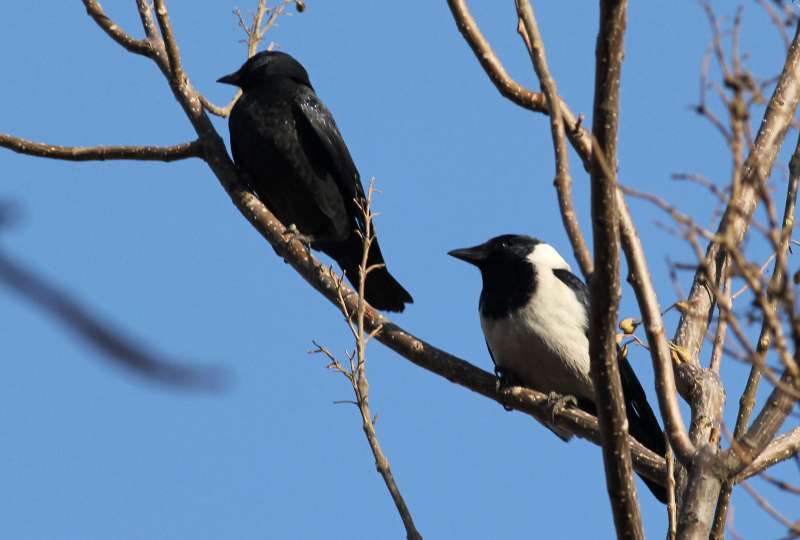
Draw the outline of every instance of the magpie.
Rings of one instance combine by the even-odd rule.
[[[362,241],[365,225],[360,207],[366,199],[358,171],[331,114],[315,93],[305,68],[290,55],[282,52],[266,51],[252,56],[235,72],[220,78],[218,82],[238,86],[243,94],[233,107],[229,119],[230,140],[234,161],[246,185],[282,222],[308,241],[312,248],[323,251],[338,263],[351,283],[357,285],[362,254]],[[384,265],[370,272],[365,285],[365,298],[374,308],[390,311],[403,311],[405,304],[413,302],[412,297],[386,269],[380,247],[376,239],[370,247],[368,265]]]
[[[480,323],[501,384],[521,384],[553,396],[558,394],[575,400],[579,408],[596,416],[594,387],[590,374],[589,341],[589,291],[586,285],[572,273],[569,265],[552,246],[529,236],[508,234],[493,238],[481,245],[450,251],[450,255],[475,266],[480,270],[483,284],[479,304]],[[647,448],[662,456],[666,453],[664,435],[642,387],[627,359],[619,354],[619,367],[630,434]],[[644,478],[644,482],[659,501],[666,503],[667,495],[663,486]],[[569,434],[555,426],[546,426],[567,441]]]

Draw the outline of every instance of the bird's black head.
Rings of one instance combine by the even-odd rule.
[[[489,272],[524,262],[537,245],[542,242],[530,236],[507,234],[493,238],[482,244],[469,248],[459,249],[451,251],[447,254],[469,263],[479,268],[483,272]]]
[[[255,55],[249,59],[235,72],[220,78],[217,82],[238,86],[245,91],[262,83],[266,80],[273,77],[287,78],[304,85],[311,87],[308,74],[303,66],[289,54],[276,51],[265,51]]]
[[[483,244],[468,248],[449,251],[450,255],[475,266],[481,271],[483,286],[480,299],[480,310],[482,315],[489,318],[502,318],[526,304],[534,293],[537,285],[537,271],[530,257],[537,246],[549,246],[530,236],[508,234],[493,238]]]

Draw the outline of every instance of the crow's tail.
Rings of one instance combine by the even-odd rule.
[[[406,303],[413,303],[413,298],[388,271],[385,266],[373,270],[368,274],[365,286],[365,298],[368,303],[377,309],[385,311],[403,312]],[[355,233],[351,238],[343,242],[328,243],[319,248],[336,260],[345,272],[347,279],[357,290],[359,279],[359,268],[362,256],[362,241]],[[368,261],[368,265],[385,264],[377,239],[371,245]]]

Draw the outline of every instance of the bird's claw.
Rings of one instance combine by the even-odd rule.
[[[570,405],[576,407],[578,404],[577,399],[571,395],[562,395],[555,392],[550,392],[547,397],[547,402],[551,409],[551,420],[555,425],[555,417]]]
[[[310,251],[310,247],[313,240],[311,236],[302,234],[294,223],[291,223],[287,228],[285,234],[286,241],[287,243],[295,240],[301,242],[307,251]]]
[[[520,386],[521,382],[515,373],[495,367],[496,385],[496,390],[500,392],[505,389],[514,386]],[[514,408],[504,404],[503,406],[506,411],[510,411]]]

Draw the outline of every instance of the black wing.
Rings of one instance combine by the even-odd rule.
[[[296,94],[293,104],[298,131],[302,144],[316,148],[315,154],[321,158],[325,172],[331,175],[336,183],[350,216],[360,231],[364,232],[363,216],[353,200],[363,201],[366,199],[357,169],[331,114],[325,106],[310,89]]]

